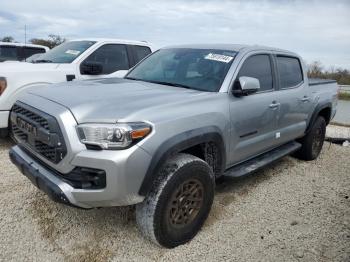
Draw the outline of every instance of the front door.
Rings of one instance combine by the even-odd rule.
[[[130,63],[126,45],[122,44],[105,44],[97,49],[84,60],[81,64],[88,62],[98,63],[102,65],[102,73],[99,75],[92,75],[82,74],[81,69],[78,75],[80,79],[89,79],[100,78],[107,75],[115,72],[119,70],[128,70],[130,67]]]
[[[260,84],[260,90],[256,93],[250,95],[239,97],[231,97],[230,107],[231,127],[230,161],[229,165],[233,165],[266,151],[274,147],[276,143],[276,125],[279,108],[279,104],[274,97],[275,93],[272,60],[271,54],[254,54],[245,59],[239,71],[236,81],[242,76],[253,77],[259,80]]]

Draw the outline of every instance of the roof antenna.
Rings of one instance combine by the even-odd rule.
[[[25,23],[24,29],[25,37],[24,46],[26,46],[27,36],[26,29],[26,25]],[[24,60],[26,63],[26,59],[27,59],[25,56]],[[25,49],[24,48],[24,50],[25,50]]]
[[[26,28],[26,23],[24,27],[25,38],[25,43],[24,41],[25,45],[27,40],[26,39],[27,39]]]

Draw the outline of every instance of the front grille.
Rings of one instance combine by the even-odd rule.
[[[15,136],[16,137],[23,141],[27,140],[28,136],[18,128],[17,127],[16,125],[12,125],[12,131]]]
[[[24,108],[19,106],[20,105],[15,104],[13,107],[12,111],[18,114],[25,116],[29,118],[40,125],[42,127],[47,130],[49,130],[49,125],[47,120],[41,116],[34,113]]]
[[[11,116],[10,116],[12,132],[13,136],[18,143],[30,149],[46,159],[56,164],[62,160],[66,154],[66,148],[62,134],[57,121],[54,117],[28,105],[20,102],[16,102],[11,111]]]
[[[35,141],[35,149],[39,154],[43,156],[49,160],[53,162],[55,162],[56,158],[56,152],[55,148],[45,144],[39,141]]]

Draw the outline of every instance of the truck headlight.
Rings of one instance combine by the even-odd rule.
[[[77,130],[80,141],[84,144],[92,146],[96,146],[102,149],[122,149],[127,148],[146,137],[151,131],[151,127],[149,124],[143,123],[127,123],[105,124],[82,124],[77,126]]]
[[[0,77],[0,96],[1,96],[7,87],[7,81],[5,77]]]

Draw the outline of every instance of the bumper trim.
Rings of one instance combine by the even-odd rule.
[[[57,185],[46,177],[45,175],[41,173],[39,169],[32,165],[34,162],[28,162],[17,153],[14,148],[10,148],[9,155],[12,163],[16,165],[23,175],[27,177],[36,187],[46,193],[53,201],[78,208],[82,208],[70,202],[68,198],[58,185]]]
[[[9,115],[10,111],[6,110],[0,110],[0,128],[8,128],[9,119]]]

